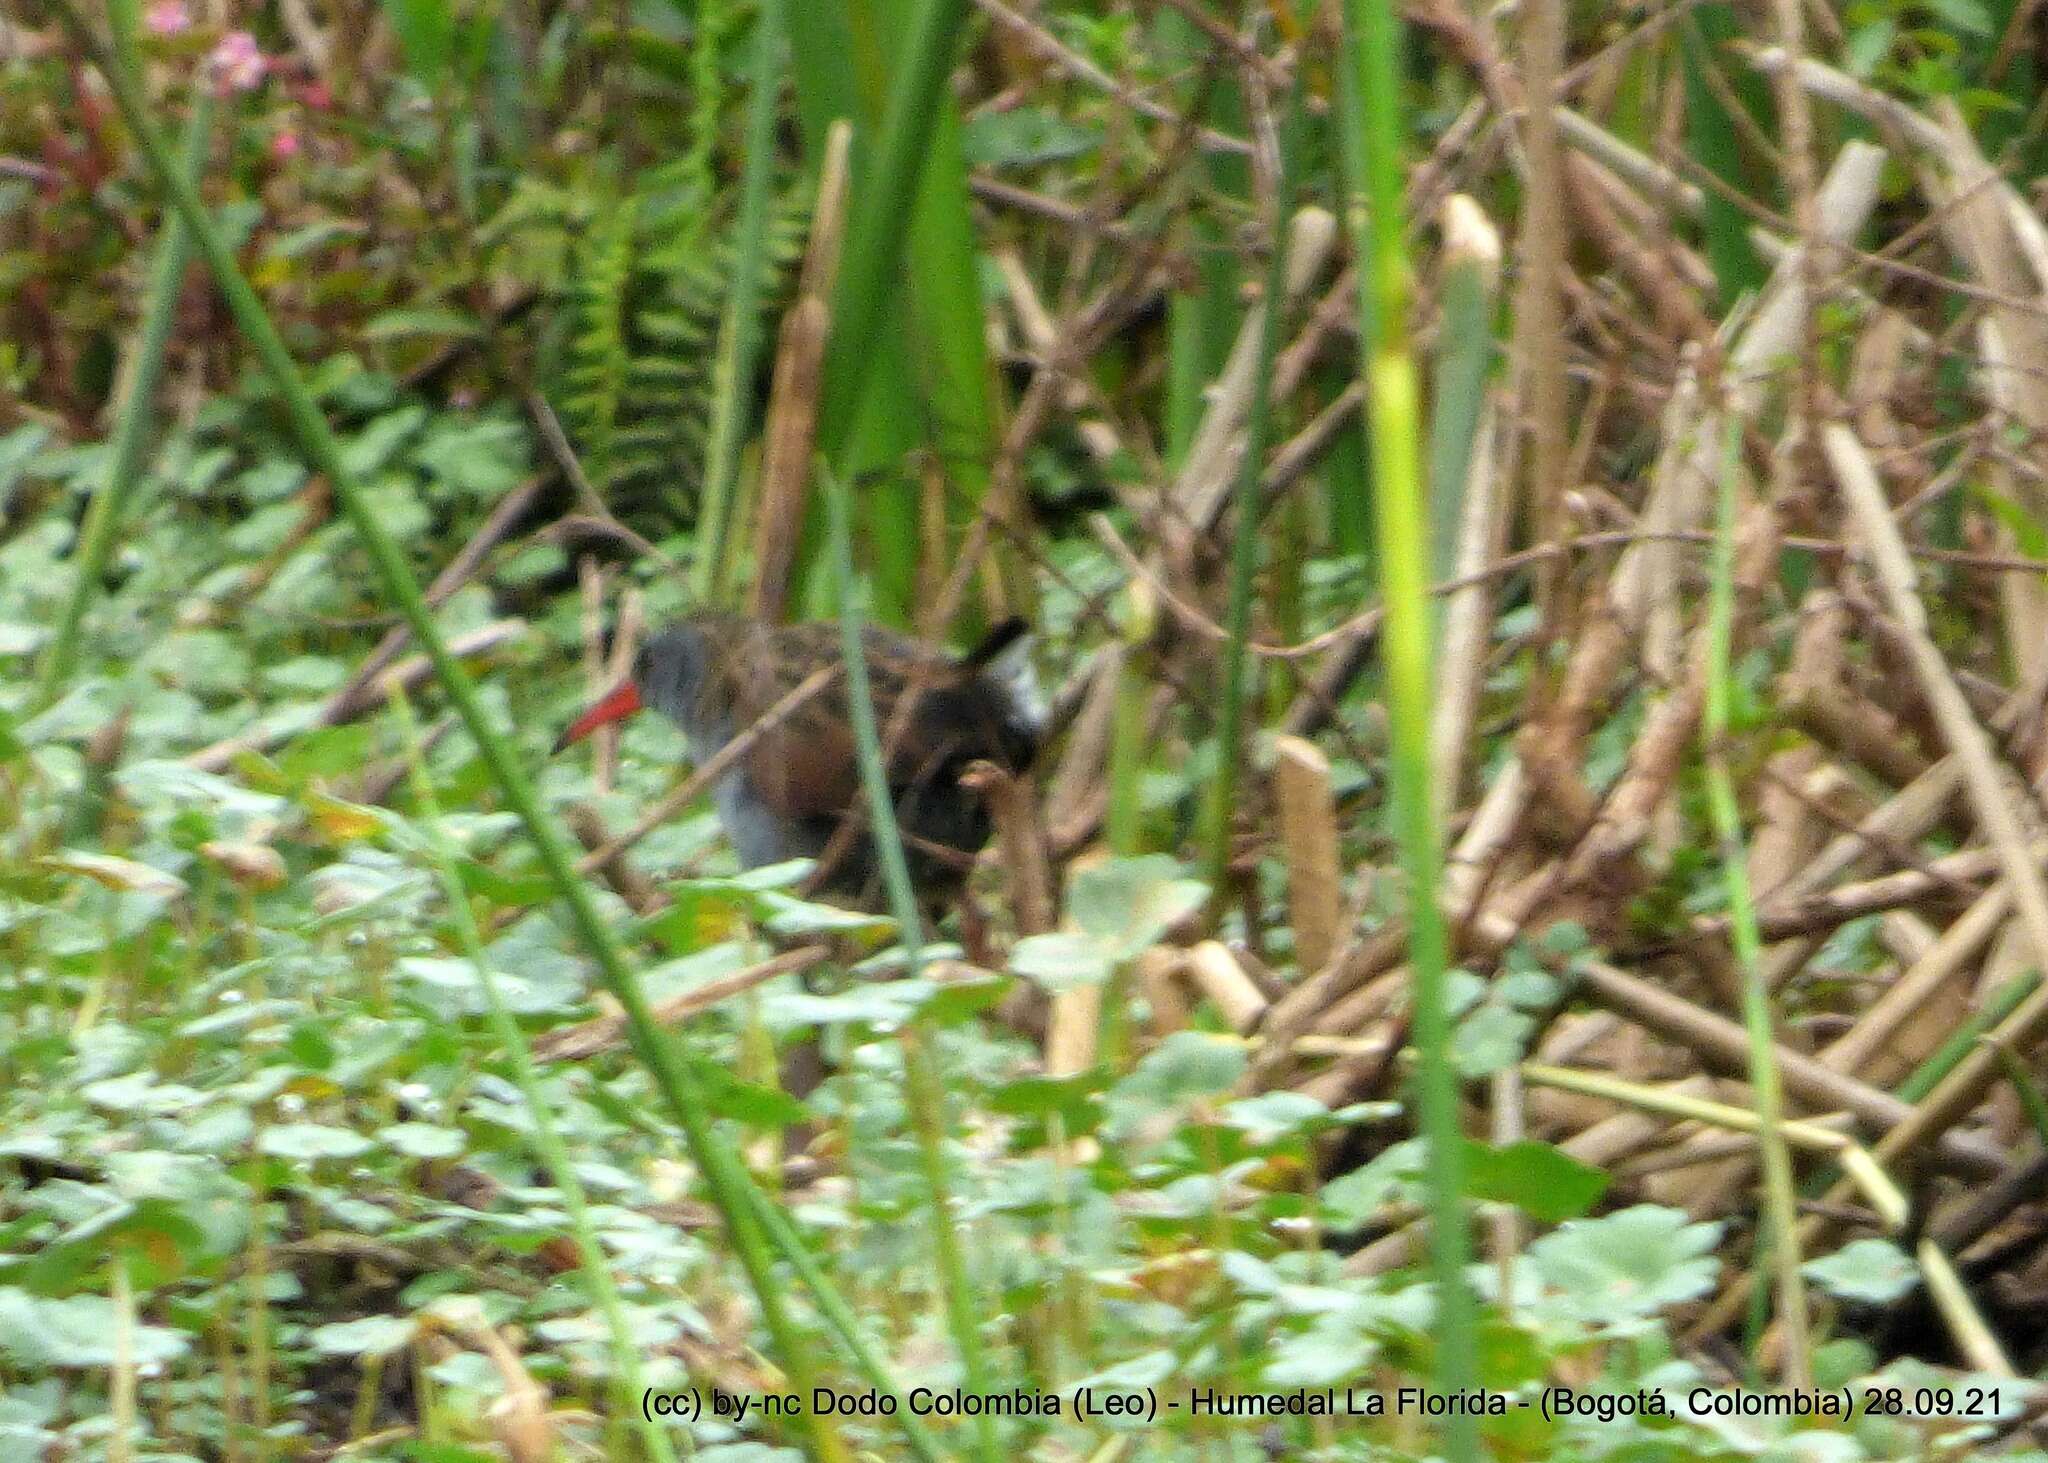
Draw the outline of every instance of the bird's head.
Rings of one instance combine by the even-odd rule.
[[[615,723],[649,706],[660,712],[694,736],[707,729],[697,726],[703,705],[702,692],[712,672],[715,651],[703,627],[683,623],[654,636],[639,650],[632,672],[592,704],[563,731],[553,750],[558,753],[605,725]]]

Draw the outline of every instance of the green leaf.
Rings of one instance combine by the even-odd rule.
[[[331,1323],[314,1328],[307,1337],[315,1351],[327,1355],[365,1356],[387,1354],[410,1343],[416,1332],[415,1322],[408,1317],[369,1316],[350,1321]]]
[[[1874,74],[1879,64],[1888,56],[1896,40],[1898,28],[1896,19],[1886,16],[1857,28],[1848,36],[1844,50],[1844,68],[1859,79],[1867,79]]]
[[[1148,1117],[1170,1113],[1195,1100],[1227,1091],[1238,1079],[1247,1064],[1247,1049],[1240,1040],[1193,1031],[1175,1032],[1146,1055],[1131,1072],[1116,1083],[1108,1095],[1113,1130],[1125,1132]]]
[[[1325,1224],[1339,1231],[1359,1230],[1376,1219],[1390,1203],[1413,1200],[1424,1174],[1425,1148],[1420,1139],[1411,1139],[1393,1145],[1362,1166],[1325,1183],[1318,1200]]]
[[[1058,1114],[1071,1121],[1085,1119],[1098,1105],[1105,1078],[1100,1068],[1064,1077],[1030,1076],[1016,1079],[996,1087],[989,1094],[990,1108],[996,1112],[1013,1116],[1040,1117]]]
[[[182,879],[140,861],[82,850],[68,849],[36,861],[41,867],[85,877],[107,888],[126,893],[139,893],[167,900],[179,898],[188,888]]]
[[[453,51],[456,24],[453,8],[446,0],[382,0],[382,7],[398,39],[409,69],[415,78],[423,83],[434,83],[446,68]]]
[[[1103,945],[1111,960],[1124,961],[1157,943],[1168,929],[1200,908],[1207,896],[1207,885],[1183,876],[1182,865],[1167,855],[1155,855],[1109,860],[1076,873],[1069,888],[1068,912],[1080,929]]]
[[[115,1112],[168,1116],[187,1111],[203,1103],[207,1096],[196,1089],[180,1084],[158,1082],[150,1071],[139,1071],[115,1078],[91,1082],[81,1090],[86,1101],[97,1107]]]
[[[1083,934],[1059,932],[1028,936],[1016,942],[1010,953],[1009,968],[1015,973],[1033,981],[1052,994],[1103,984],[1112,974],[1111,962],[1098,942]]]
[[[493,951],[491,973],[498,994],[509,1010],[518,1015],[542,1015],[581,1000],[584,991],[572,963],[544,964],[538,961],[522,961],[523,973],[515,974],[497,964],[506,952]],[[398,975],[416,986],[422,999],[448,1013],[481,1014],[489,1006],[476,965],[467,958],[415,956],[402,958],[397,964]]]
[[[1007,976],[990,975],[934,981],[932,993],[919,1006],[918,1014],[923,1021],[936,1026],[957,1025],[994,1007],[1015,984]]]
[[[109,31],[117,47],[124,52],[135,45],[139,35],[141,6],[140,0],[107,0]]]
[[[773,1029],[786,1030],[809,1025],[870,1025],[882,1030],[896,1030],[912,1020],[931,990],[931,983],[924,980],[901,980],[856,985],[835,994],[815,994],[800,990],[777,991],[763,996],[760,1003],[761,1018]]]
[[[79,1295],[61,1299],[40,1299],[14,1287],[0,1286],[0,1352],[26,1370],[100,1368],[116,1364],[118,1319],[115,1303],[99,1295]],[[189,1345],[184,1334],[168,1328],[137,1323],[132,1329],[131,1358],[138,1365],[163,1365],[181,1357]]]
[[[466,1136],[460,1130],[422,1122],[403,1122],[386,1127],[377,1133],[377,1140],[394,1151],[406,1157],[423,1160],[449,1159],[462,1152],[467,1144]]]
[[[1511,1204],[1543,1223],[1557,1223],[1585,1215],[1608,1188],[1611,1179],[1605,1172],[1576,1160],[1551,1144],[1526,1140],[1499,1147],[1469,1139],[1465,1143],[1468,1194],[1475,1198]]]
[[[31,422],[5,435],[0,437],[0,508],[4,508],[15,485],[26,473],[41,453],[50,436],[50,428],[38,422]]]
[[[1334,1116],[1322,1102],[1306,1094],[1279,1089],[1229,1103],[1220,1112],[1222,1122],[1243,1132],[1249,1142],[1260,1145],[1269,1144],[1284,1138],[1312,1132],[1329,1123]]]
[[[716,1115],[762,1128],[785,1127],[804,1120],[809,1114],[804,1104],[777,1088],[746,1081],[724,1066],[700,1057],[691,1057],[691,1064],[710,1110]]]
[[[207,1247],[207,1232],[174,1201],[158,1197],[120,1202],[64,1231],[36,1254],[31,1272],[35,1286],[46,1291],[68,1289],[88,1270],[107,1258],[119,1257],[129,1265],[132,1280],[145,1290],[182,1275],[203,1257]]]
[[[311,1162],[353,1158],[368,1152],[374,1146],[371,1140],[349,1129],[314,1123],[289,1123],[265,1129],[258,1138],[257,1148],[270,1156]]]
[[[551,896],[553,886],[545,874],[508,875],[489,864],[475,859],[463,858],[456,862],[457,877],[465,890],[502,909],[524,909],[544,905]]]
[[[1995,29],[1989,10],[1978,0],[1922,0],[1923,7],[1947,25],[1968,35],[1979,37],[1990,37]]]
[[[1898,1300],[1919,1285],[1920,1274],[1912,1259],[1891,1242],[1870,1236],[1851,1242],[1831,1254],[1806,1262],[1801,1272],[1831,1294],[1843,1300],[1881,1305]]]
[[[962,150],[969,165],[1030,166],[1082,156],[1100,146],[1100,130],[1071,123],[1048,108],[1025,106],[1008,110],[979,113],[962,126]]]
[[[1645,1204],[1596,1219],[1572,1221],[1533,1242],[1527,1251],[1532,1273],[1546,1291],[1541,1306],[1555,1315],[1612,1335],[1639,1330],[1660,1310],[1695,1298],[1711,1288],[1721,1266],[1712,1253],[1721,1229],[1716,1223],[1693,1223],[1683,1211]]]
[[[1322,1316],[1305,1331],[1283,1333],[1273,1343],[1260,1375],[1265,1385],[1277,1389],[1319,1389],[1337,1386],[1365,1372],[1380,1357],[1382,1345],[1359,1327],[1353,1318],[1341,1315]]]
[[[0,765],[5,765],[26,755],[26,747],[16,733],[14,719],[3,711],[0,711]]]
[[[387,310],[371,318],[359,332],[361,338],[370,341],[385,341],[416,338],[474,338],[482,335],[481,325],[472,315],[448,309],[427,307]]]

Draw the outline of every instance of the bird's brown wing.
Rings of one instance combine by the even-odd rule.
[[[860,776],[844,675],[759,737],[747,759],[749,773],[763,800],[779,815],[791,818],[836,817],[859,802]],[[871,627],[866,637],[870,688],[893,793],[932,775],[932,769],[945,759],[960,730],[943,708],[963,672],[955,662],[893,632]],[[733,662],[741,734],[812,671],[839,661],[835,626],[808,624],[782,627],[749,639]],[[902,727],[893,726],[907,695],[915,695]]]

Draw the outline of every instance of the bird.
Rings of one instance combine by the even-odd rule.
[[[770,623],[737,614],[706,612],[687,616],[651,636],[638,652],[631,673],[570,723],[554,746],[557,753],[599,728],[651,707],[678,725],[700,767],[737,738],[752,738],[712,786],[712,802],[740,865],[749,869],[796,859],[817,860],[809,888],[873,905],[882,894],[879,857],[869,829],[842,657],[842,630],[836,622]],[[995,626],[966,654],[956,657],[937,646],[879,626],[864,627],[861,644],[885,770],[914,887],[927,907],[938,907],[960,889],[992,830],[988,808],[960,779],[972,764],[985,761],[1013,775],[1028,772],[1045,738],[1049,713],[1032,665],[1027,624],[1014,617]],[[815,676],[819,688],[771,720],[768,713]]]

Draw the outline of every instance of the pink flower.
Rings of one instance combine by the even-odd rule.
[[[315,110],[326,111],[333,108],[333,97],[330,87],[323,81],[316,79],[305,82],[300,91],[300,99],[304,105]]]
[[[269,64],[252,35],[245,31],[232,31],[223,36],[210,54],[209,63],[217,85],[223,91],[252,91],[261,84]]]
[[[163,38],[182,34],[192,26],[191,16],[181,0],[156,0],[145,12],[144,20],[145,28],[152,34]]]
[[[282,161],[296,157],[301,152],[302,142],[297,132],[283,131],[274,136],[270,146],[270,151],[273,158]]]

